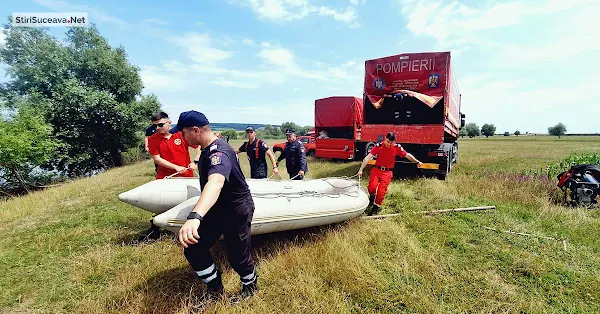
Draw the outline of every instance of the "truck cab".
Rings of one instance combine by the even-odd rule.
[[[303,135],[305,136],[297,136],[297,140],[298,140],[304,144],[306,153],[306,156],[314,157],[316,153],[316,148],[315,137],[313,136]],[[286,143],[287,142],[282,142],[284,143],[278,143],[273,146],[273,151],[276,152],[282,152],[285,147]]]

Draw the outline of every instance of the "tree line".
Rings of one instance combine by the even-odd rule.
[[[485,124],[480,128],[476,123],[470,123],[464,126],[460,131],[458,136],[462,137],[467,136],[471,138],[482,135],[487,137],[496,135],[496,126],[493,124]],[[565,135],[567,130],[565,125],[563,123],[559,123],[553,126],[548,127],[548,134],[552,136],[558,136],[559,138]],[[517,136],[521,135],[521,131],[517,130],[512,133]],[[511,132],[504,132],[504,136],[509,136]],[[528,134],[528,132],[525,133]]]
[[[129,150],[141,148],[144,126],[149,123],[151,114],[161,110],[161,105],[155,95],[141,95],[143,86],[138,67],[131,65],[123,47],[112,48],[94,26],[86,28],[69,28],[63,41],[50,35],[47,28],[13,27],[4,25],[5,44],[0,47],[0,62],[6,66],[8,81],[0,85],[0,188],[3,194],[21,193],[37,188],[53,180],[94,174],[105,169],[123,165],[123,153]]]
[[[282,139],[286,137],[285,132],[288,128],[296,130],[296,135],[304,135],[314,127],[310,126],[301,126],[292,122],[285,122],[278,126],[267,125],[257,130],[257,137],[261,139]],[[223,137],[229,136],[231,140],[232,139],[237,139],[244,138],[244,134],[242,131],[241,133],[233,129],[229,129],[222,132],[221,133]]]

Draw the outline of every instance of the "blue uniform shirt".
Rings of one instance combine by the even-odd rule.
[[[157,132],[157,130],[156,125],[152,124],[152,125],[147,128],[146,128],[145,132],[145,136],[151,136]]]
[[[253,202],[250,191],[233,148],[222,139],[218,138],[206,148],[202,152],[199,162],[199,173],[201,190],[203,190],[211,174],[218,173],[225,177],[225,182],[219,196],[217,201],[213,207],[219,210],[236,210],[239,208],[248,208],[248,204],[253,209]]]
[[[308,172],[306,156],[304,144],[297,140],[293,142],[287,142],[285,147],[277,161],[279,162],[284,159],[286,159],[286,169],[289,175],[295,175],[301,170],[305,172]]]

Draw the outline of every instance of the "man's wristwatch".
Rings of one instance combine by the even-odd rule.
[[[198,219],[200,221],[204,220],[203,219],[203,217],[199,214],[196,212],[191,212],[188,216],[187,218],[188,220],[193,219]]]

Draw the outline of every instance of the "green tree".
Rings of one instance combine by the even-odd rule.
[[[496,128],[493,124],[484,124],[481,129],[481,134],[487,137],[492,136],[495,134]]]
[[[151,113],[160,110],[160,104],[155,95],[141,96],[142,84],[138,68],[129,64],[123,47],[112,48],[94,26],[87,28],[72,28],[68,32],[64,43],[49,35],[46,28],[10,28],[6,33],[6,44],[0,47],[0,61],[8,64],[7,73],[11,80],[0,89],[3,97],[11,102],[16,99],[39,95],[45,99],[34,104],[35,108],[52,127],[52,137],[64,144],[56,156],[45,165],[45,169],[58,170],[70,176],[82,175],[122,164],[121,153],[141,143],[143,125],[147,124]]]
[[[560,138],[565,134],[567,130],[565,125],[563,123],[559,123],[554,126],[548,128],[548,134],[553,136],[557,136]]]
[[[285,134],[286,129],[290,128],[291,129],[295,130],[297,135],[300,133],[298,133],[301,128],[300,126],[292,122],[284,122],[280,127],[281,132]]]
[[[466,128],[461,128],[459,132],[459,136],[464,138],[464,136],[468,136],[468,132],[467,132]]]
[[[518,130],[516,130],[514,133],[514,135],[518,136],[522,133]]]
[[[480,130],[476,123],[470,123],[466,125],[465,128],[469,137],[472,138],[480,135]]]
[[[44,122],[44,118],[33,109],[34,106],[23,105],[14,115],[6,115],[0,118],[0,177],[3,182],[1,187],[5,194],[12,192],[18,193],[35,189],[39,183],[38,177],[32,173],[36,168],[50,160],[56,152],[56,149],[60,147],[60,143],[52,138],[52,130],[50,126]],[[28,99],[28,101],[35,101],[35,99]]]
[[[222,132],[221,131],[221,135],[225,138],[228,136],[231,138],[229,139],[238,139],[238,132],[237,132],[233,129],[229,129]]]
[[[263,129],[259,130],[257,130],[257,135],[259,138],[266,139],[282,138],[284,133],[283,133],[279,127],[277,127],[270,125],[266,125]]]

